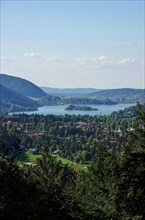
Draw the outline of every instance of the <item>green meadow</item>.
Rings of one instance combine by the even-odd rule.
[[[42,157],[42,154],[36,154],[38,155],[28,152],[29,151],[24,151],[26,152],[22,152],[19,156],[18,159],[20,162],[25,164],[26,163],[30,163],[38,161],[36,160]],[[61,161],[62,165],[66,165],[71,166],[82,169],[87,169],[87,167],[88,165],[76,163],[71,161],[64,158],[62,158],[57,155],[52,155],[57,158],[58,161]]]

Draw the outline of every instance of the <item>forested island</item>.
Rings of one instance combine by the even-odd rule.
[[[81,111],[79,110],[84,111],[93,111],[91,110],[95,111],[99,111],[98,110],[97,108],[93,108],[89,106],[73,105],[70,105],[64,109],[67,110],[76,110]]]

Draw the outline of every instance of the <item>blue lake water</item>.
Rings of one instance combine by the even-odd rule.
[[[38,110],[34,111],[21,112],[17,112],[17,114],[20,113],[25,113],[29,115],[32,114],[41,114],[45,115],[50,114],[59,115],[63,115],[67,114],[72,115],[78,115],[78,114],[82,115],[86,115],[86,114],[94,116],[95,115],[108,115],[112,113],[114,111],[122,110],[129,107],[136,105],[134,104],[119,104],[115,105],[86,105],[96,109],[97,107],[98,111],[92,111],[94,110],[89,111],[85,111],[73,110],[65,110],[65,109],[68,105],[49,106],[47,106],[39,107]]]

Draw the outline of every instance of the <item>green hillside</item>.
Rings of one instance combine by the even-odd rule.
[[[0,84],[0,105],[1,109],[8,110],[8,111],[13,110],[26,110],[35,109],[39,106],[38,103],[30,99],[15,91],[13,91]]]
[[[40,98],[46,95],[46,93],[37,86],[31,82],[27,80],[23,79],[19,77],[16,77],[4,74],[0,74],[0,79],[1,85],[2,85],[9,89],[20,93],[25,96],[30,97]]]
[[[6,112],[15,111],[26,111],[33,110],[37,109],[37,107],[45,105],[49,105],[56,104],[60,99],[60,98],[55,96],[49,95],[47,94],[43,91],[37,86],[31,82],[27,80],[21,78],[3,74],[0,74],[0,105],[1,111],[8,111]]]

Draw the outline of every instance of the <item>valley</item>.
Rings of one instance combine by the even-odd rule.
[[[121,88],[123,89],[103,90],[99,90],[91,88],[87,88],[65,89],[42,88],[42,89],[37,86],[31,82],[27,80],[21,78],[8,75],[4,74],[0,74],[0,89],[1,97],[0,108],[2,112],[14,112],[29,111],[33,111],[39,109],[37,108],[42,106],[65,105],[106,105],[127,104],[131,103],[135,104],[137,102],[143,103],[144,96],[145,90],[141,89],[129,89]]]

